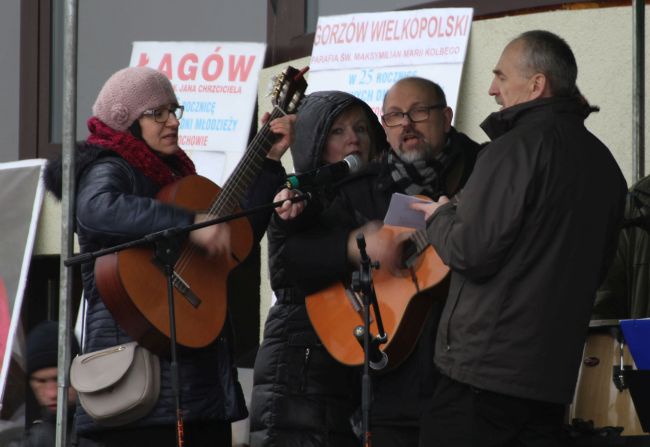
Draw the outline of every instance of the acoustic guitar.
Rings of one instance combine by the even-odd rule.
[[[248,256],[253,246],[252,232],[248,218],[239,218],[228,223],[231,233],[231,253],[209,258],[199,249],[188,242],[183,246],[180,256],[174,267],[174,300],[177,344],[193,348],[206,347],[218,337],[224,324],[227,306],[227,282],[229,273]],[[125,332],[142,345],[158,353],[168,352],[170,331],[167,291],[167,279],[161,266],[154,261],[154,250],[150,247],[139,247],[100,257],[96,260],[95,269],[97,288],[107,308]],[[238,211],[238,205],[261,169],[264,159],[276,138],[269,128],[270,120],[295,112],[307,86],[303,75],[306,69],[299,71],[289,66],[276,80],[272,93],[273,110],[269,120],[259,131],[247,148],[242,158],[222,189],[207,179],[198,175],[188,176],[163,188],[157,196],[158,200],[208,215],[212,218],[222,217]]]
[[[387,370],[397,367],[412,352],[433,301],[447,295],[449,270],[428,242],[424,231],[415,231],[411,228],[384,225],[378,235],[382,249],[376,261],[380,262],[380,268],[373,271],[373,283],[383,325],[389,339],[379,347],[388,357]],[[355,328],[364,324],[362,297],[351,289],[349,284],[340,282],[306,297],[306,307],[311,323],[324,346],[337,361],[350,366],[362,365],[364,360],[362,344],[355,336]],[[378,332],[376,317],[372,305],[370,330],[371,336],[376,336]],[[394,246],[402,256],[398,263],[390,259],[389,254],[394,252]]]

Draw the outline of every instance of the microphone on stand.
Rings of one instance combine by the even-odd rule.
[[[338,162],[326,165],[302,174],[294,174],[287,177],[285,186],[289,189],[307,189],[330,185],[350,174],[358,172],[363,167],[364,163],[361,157],[357,154],[350,154],[342,160]]]

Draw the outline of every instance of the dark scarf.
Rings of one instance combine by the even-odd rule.
[[[447,192],[445,183],[447,174],[461,154],[460,148],[450,143],[452,138],[448,137],[444,148],[434,158],[410,162],[406,162],[401,159],[395,151],[391,149],[388,155],[388,164],[390,168],[391,176],[398,188],[408,195],[424,195],[435,200]]]
[[[87,124],[91,134],[86,140],[89,144],[111,150],[127,161],[130,165],[139,170],[147,177],[162,187],[175,181],[177,178],[195,174],[195,166],[183,150],[179,149],[174,155],[163,158],[159,156],[142,140],[135,137],[129,132],[120,132],[111,128],[95,117],[91,117]]]

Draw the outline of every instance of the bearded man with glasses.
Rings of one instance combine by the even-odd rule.
[[[409,195],[422,194],[435,199],[446,192],[453,194],[464,184],[471,171],[476,153],[475,143],[468,144],[468,138],[456,131],[452,126],[453,111],[447,104],[444,92],[437,84],[421,78],[405,78],[398,82],[389,90],[384,99],[382,121],[392,150],[387,157],[393,180]]]

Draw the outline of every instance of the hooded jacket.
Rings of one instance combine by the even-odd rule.
[[[265,325],[264,338],[256,359],[251,414],[251,445],[255,447],[288,446],[357,446],[359,441],[353,433],[350,419],[359,402],[358,371],[337,363],[324,349],[309,322],[304,303],[304,294],[294,286],[298,273],[287,268],[281,254],[285,241],[298,229],[274,216],[268,231],[271,284],[279,303],[271,308]],[[322,156],[331,126],[341,112],[353,105],[360,106],[370,117],[371,158],[382,153],[386,145],[385,134],[371,109],[363,102],[349,94],[335,91],[314,92],[305,98],[299,108],[295,125],[295,140],[291,148],[296,173],[308,172],[322,165]],[[326,206],[328,198],[324,197],[324,203],[310,204],[306,212],[314,214]]]
[[[444,374],[459,382],[506,395],[556,403],[566,403],[572,400],[581,353],[595,292],[606,272],[614,251],[618,225],[622,216],[626,185],[619,168],[607,147],[585,128],[584,121],[590,112],[577,98],[546,98],[520,104],[490,115],[482,126],[492,140],[481,152],[473,172],[456,204],[445,204],[434,213],[428,224],[429,239],[443,260],[453,271],[449,294],[438,328],[435,363]]]
[[[295,125],[295,140],[291,147],[291,152],[294,166],[297,173],[302,173],[310,171],[324,165],[322,158],[330,128],[338,115],[350,106],[357,106],[363,109],[370,118],[370,125],[371,151],[369,159],[379,158],[388,148],[384,131],[373,111],[366,103],[351,95],[340,91],[320,91],[308,95],[300,105]]]
[[[300,107],[295,124],[295,141],[291,148],[296,173],[308,172],[324,165],[322,158],[330,128],[338,115],[347,108],[353,105],[359,106],[372,118],[370,131],[371,145],[370,160],[383,158],[388,148],[385,133],[378,120],[374,117],[374,113],[366,103],[349,94],[337,91],[314,92],[306,97]],[[349,182],[351,178],[367,175],[363,171],[344,179],[334,185],[332,189],[317,197],[307,208],[305,215],[297,219],[297,223],[281,221],[275,214],[272,218],[268,232],[269,238],[269,259],[271,284],[279,302],[304,302],[304,295],[294,288],[296,279],[292,269],[286,273],[286,262],[279,259],[283,252],[283,247],[286,236],[301,229],[305,222],[311,222],[313,217],[326,207],[340,185]]]

